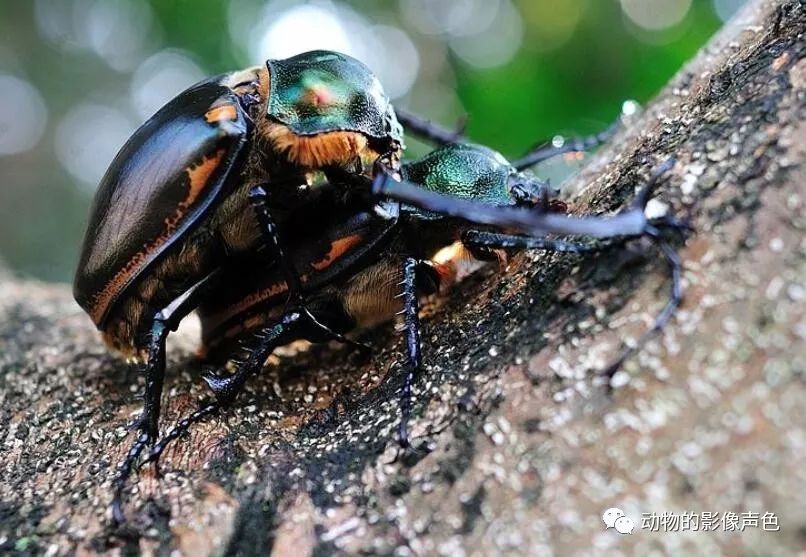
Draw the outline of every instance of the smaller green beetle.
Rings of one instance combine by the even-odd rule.
[[[374,74],[362,63],[338,52],[312,51],[283,60],[268,60],[265,66],[224,74],[198,83],[178,95],[138,129],[114,158],[96,193],[74,282],[74,296],[102,333],[106,344],[126,357],[144,363],[146,380],[145,405],[138,426],[141,433],[121,467],[120,476],[127,476],[144,447],[156,438],[167,336],[216,283],[219,274],[233,258],[266,247],[274,249],[274,259],[288,274],[289,285],[297,279],[284,259],[277,226],[293,207],[307,203],[317,175],[368,173],[375,161],[382,158],[391,169],[397,168],[403,144],[402,130],[391,104]]]

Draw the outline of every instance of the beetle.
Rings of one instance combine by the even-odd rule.
[[[275,226],[292,207],[304,203],[315,188],[315,175],[363,173],[370,162],[382,159],[394,170],[403,147],[403,133],[392,106],[378,80],[364,64],[345,55],[327,51],[312,51],[282,60],[268,60],[264,66],[223,74],[193,85],[164,106],[132,135],[111,163],[95,195],[74,282],[74,297],[92,319],[109,348],[143,365],[146,381],[144,409],[137,423],[140,433],[119,469],[118,484],[124,481],[145,446],[156,438],[164,371],[166,337],[217,281],[222,267],[232,258],[264,245],[275,248],[276,258],[292,285],[296,277],[281,256],[283,243]]]
[[[372,182],[373,193],[381,198],[375,206],[342,214],[316,215],[322,219],[318,238],[300,238],[289,258],[300,273],[310,311],[331,328],[343,334],[401,316],[405,333],[406,356],[398,440],[403,447],[407,447],[412,387],[421,366],[418,297],[446,289],[456,277],[456,259],[436,260],[435,252],[458,241],[462,251],[480,259],[490,258],[490,250],[534,249],[578,253],[602,249],[606,244],[589,243],[553,238],[554,234],[582,236],[615,241],[648,235],[659,244],[673,271],[672,296],[652,329],[660,329],[680,302],[680,263],[676,253],[662,238],[662,232],[684,228],[684,224],[669,216],[651,220],[644,215],[645,206],[657,183],[674,162],[671,158],[656,169],[630,206],[616,215],[579,217],[543,210],[546,205],[540,197],[546,185],[532,175],[520,171],[498,153],[481,145],[447,143],[419,160],[402,166],[402,180],[382,171]],[[164,449],[193,424],[215,414],[234,401],[248,379],[259,371],[273,350],[298,338],[318,342],[328,339],[298,308],[285,305],[288,286],[277,268],[247,260],[228,270],[221,288],[201,303],[203,354],[213,363],[235,362],[235,371],[228,375],[206,374],[204,378],[216,397],[185,418],[155,444],[147,461],[157,462]],[[624,353],[616,365],[630,354]],[[315,205],[304,209],[317,211]]]

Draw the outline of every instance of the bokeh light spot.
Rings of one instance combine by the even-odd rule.
[[[190,56],[182,51],[174,49],[166,49],[150,57],[139,66],[132,77],[131,86],[131,100],[138,114],[144,119],[152,115],[171,99],[188,87],[205,78],[205,73],[193,60]]]
[[[476,35],[488,29],[493,23],[499,11],[502,0],[404,0],[401,4],[402,15],[420,32],[429,35],[439,35],[451,37],[464,37]]]
[[[643,29],[652,30],[661,30],[675,26],[683,20],[691,7],[692,0],[621,0],[621,5],[624,12],[631,21]]]
[[[395,99],[403,96],[408,93],[416,81],[420,67],[420,57],[417,49],[407,34],[397,27],[379,25],[371,28],[371,33],[379,47],[362,53],[361,57],[379,78],[390,98]]]
[[[501,0],[498,11],[488,27],[476,35],[455,37],[449,41],[450,47],[462,60],[471,65],[481,68],[489,68],[499,66],[509,62],[518,50],[522,42],[524,31],[523,21],[517,9],[509,0]]]
[[[732,17],[746,2],[746,0],[713,0],[714,9],[717,15],[722,21],[726,21]]]
[[[55,147],[58,160],[69,173],[82,183],[94,190],[115,155],[134,130],[134,126],[122,111],[103,105],[86,103],[76,106],[67,113],[58,126],[55,136]]]
[[[34,12],[36,23],[41,35],[50,42],[64,48],[79,48],[84,44],[76,30],[74,24],[77,19],[75,12],[80,11],[88,2],[84,0],[80,7],[75,1],[65,0],[36,0],[34,4]]]
[[[142,56],[147,36],[151,26],[152,16],[149,5],[143,2],[123,1],[110,2],[106,0],[100,0],[93,5],[87,15],[84,25],[91,49],[111,67],[118,71],[128,71],[134,68]]]
[[[39,91],[30,83],[14,76],[0,74],[0,99],[4,99],[0,106],[0,155],[10,155],[24,152],[34,147],[39,141],[45,129],[47,118],[47,111],[45,103]]]
[[[640,112],[641,110],[641,105],[636,100],[632,99],[628,99],[623,102],[621,111],[622,115],[626,117],[630,117]]]
[[[537,38],[530,43],[542,51],[548,51],[557,48],[568,41],[572,36],[582,16],[583,8],[580,0],[564,0],[560,2],[521,2],[519,6],[521,14],[531,32]]]
[[[253,53],[255,59],[278,58],[286,58],[302,52],[319,49],[333,50],[354,56],[356,53],[347,31],[332,7],[306,4],[284,11],[276,17],[256,43],[256,49]]]
[[[378,76],[390,98],[397,98],[404,95],[411,89],[418,75],[420,63],[418,51],[409,36],[399,28],[386,25],[373,25],[371,21],[346,6],[332,2],[320,2],[291,6],[281,0],[267,5],[262,16],[246,35],[250,36],[252,45],[248,47],[253,60],[285,58],[307,51],[321,49],[338,51],[364,62]],[[244,24],[237,16],[230,21],[231,29]]]

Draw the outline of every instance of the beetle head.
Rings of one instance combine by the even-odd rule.
[[[300,136],[312,136],[333,132],[356,132],[368,138],[371,143],[375,143],[378,151],[383,152],[403,145],[403,130],[397,119],[393,108],[378,79],[364,64],[353,58],[340,53],[319,50],[303,53],[284,60],[267,60],[267,66],[270,76],[270,90],[266,108],[268,117],[286,126],[294,133]]]

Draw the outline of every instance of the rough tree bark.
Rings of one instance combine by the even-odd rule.
[[[109,527],[110,478],[133,434],[124,428],[140,409],[138,376],[106,353],[66,286],[0,278],[0,549],[27,553],[142,549],[148,553],[317,555],[326,554],[648,554],[651,550],[705,554],[790,554],[803,547],[806,528],[805,434],[803,429],[806,245],[803,238],[806,70],[803,38],[806,8],[798,1],[751,2],[664,90],[639,120],[602,151],[576,180],[585,186],[575,205],[582,212],[620,207],[655,163],[673,154],[679,161],[659,194],[676,214],[689,215],[697,232],[681,247],[686,291],[685,303],[665,332],[628,363],[610,391],[596,371],[617,352],[621,339],[637,337],[668,296],[669,280],[661,258],[616,251],[589,257],[526,255],[513,258],[503,273],[490,269],[467,281],[425,322],[424,355],[428,367],[417,384],[413,435],[420,450],[399,459],[393,437],[401,376],[389,364],[400,358],[401,340],[387,327],[368,337],[378,348],[368,362],[340,347],[327,347],[285,358],[252,383],[238,408],[198,428],[165,455],[161,479],[144,469],[126,509],[142,536],[115,537]],[[781,530],[709,531],[669,533],[640,530],[642,512],[775,512]],[[179,335],[172,344],[164,423],[172,423],[204,397],[190,334]],[[604,530],[600,513],[616,505],[639,523],[632,537]]]

